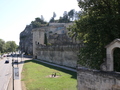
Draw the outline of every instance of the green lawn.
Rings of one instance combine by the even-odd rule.
[[[23,67],[22,76],[23,77],[22,80],[25,83],[27,90],[77,90],[77,74],[78,73],[67,70],[56,67],[49,65],[33,60],[28,60],[26,61],[25,62],[25,63]],[[58,77],[50,77],[55,71],[57,76],[58,74]]]

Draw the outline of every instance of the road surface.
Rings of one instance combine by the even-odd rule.
[[[5,58],[1,59],[0,60],[0,90],[7,90],[7,87],[9,83],[9,81],[12,75],[12,58],[3,57]],[[9,59],[9,63],[5,64],[5,60],[6,60]]]

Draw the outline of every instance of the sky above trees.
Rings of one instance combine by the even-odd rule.
[[[79,9],[77,0],[0,0],[0,13],[1,11],[0,20],[0,39],[2,39],[6,41],[15,41],[19,46],[19,36],[20,32],[22,32],[26,26],[27,24],[28,26],[31,22],[31,21],[35,20],[36,17],[41,17],[42,14],[45,20],[45,21],[49,21],[52,16],[53,16],[53,12],[57,13],[56,14],[56,18],[54,19],[58,19],[61,16],[63,16],[63,12],[66,11],[70,11],[71,9],[75,9],[76,11],[80,11],[80,7]]]

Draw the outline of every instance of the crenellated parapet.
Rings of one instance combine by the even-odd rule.
[[[80,48],[81,47],[85,46],[82,44],[72,44],[70,45],[47,45],[49,46],[41,45],[37,45],[36,50],[49,51],[47,50],[52,51],[78,51]]]

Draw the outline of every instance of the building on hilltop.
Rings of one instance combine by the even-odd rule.
[[[70,26],[68,25],[73,25],[73,23],[49,23],[49,25],[47,26],[42,27],[38,28],[33,28],[32,25],[30,25],[26,26],[26,27],[20,34],[20,48],[21,52],[24,52],[26,54],[31,54],[29,55],[35,54],[36,50],[35,51],[36,45],[44,45],[45,47],[46,43],[45,43],[46,41],[48,45],[66,45],[78,43],[80,42],[76,42],[76,41],[73,36],[71,39],[68,34],[69,32],[67,28]]]
[[[46,46],[45,41],[45,35],[46,33],[47,43],[49,45],[67,45],[76,43],[74,39],[73,41],[73,39],[69,37],[67,27],[68,29],[69,25],[73,25],[73,23],[50,23],[49,26],[46,27],[36,28],[32,30],[33,36],[33,56],[35,57],[37,53],[36,54],[36,49],[38,45],[41,45]]]

